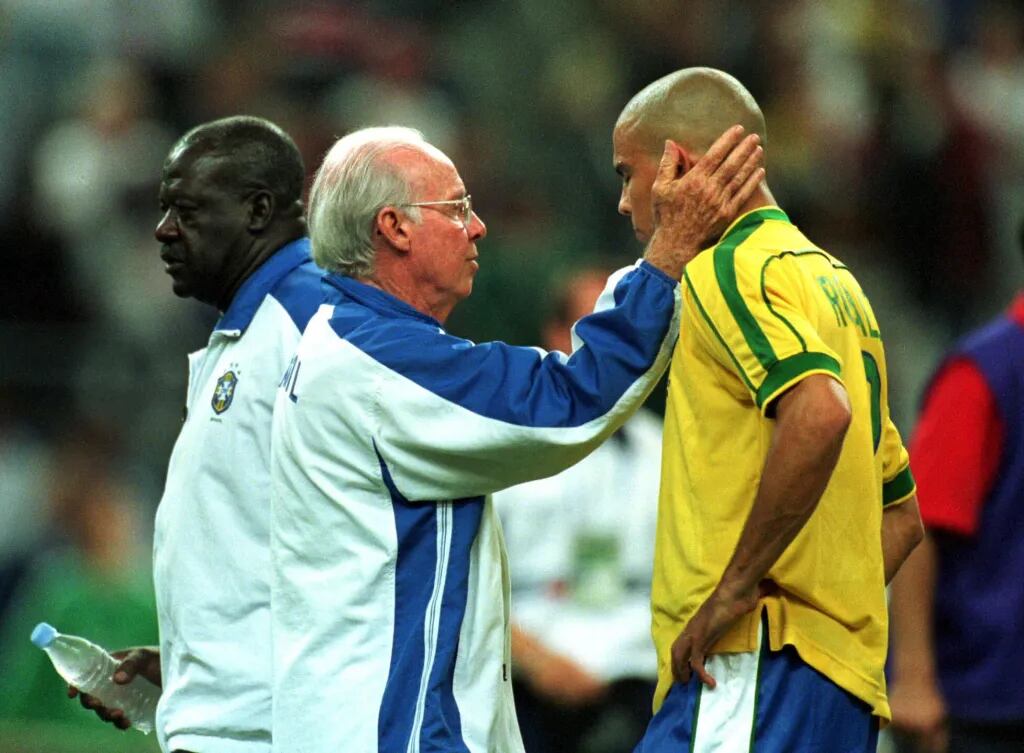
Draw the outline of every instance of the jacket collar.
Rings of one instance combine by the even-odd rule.
[[[310,239],[303,237],[287,244],[279,249],[251,274],[242,284],[228,307],[215,326],[214,331],[231,336],[240,336],[251,322],[256,312],[266,296],[286,275],[311,259]]]
[[[351,277],[335,273],[329,273],[324,278],[326,283],[340,290],[356,301],[380,314],[415,318],[436,327],[443,329],[442,325],[434,318],[420,311],[409,304],[393,295],[373,286],[363,283]]]

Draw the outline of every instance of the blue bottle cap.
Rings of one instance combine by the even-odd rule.
[[[58,631],[48,623],[42,622],[37,625],[32,632],[31,636],[31,640],[33,644],[42,649],[49,647],[58,635]]]

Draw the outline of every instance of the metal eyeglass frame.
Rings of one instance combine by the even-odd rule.
[[[455,205],[459,206],[463,225],[468,228],[472,220],[473,211],[471,197],[468,193],[464,198],[449,200],[426,201],[402,204],[401,206],[408,207],[424,207],[431,208],[436,206],[449,205]]]

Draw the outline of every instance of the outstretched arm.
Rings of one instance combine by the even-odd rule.
[[[756,496],[734,552],[716,588],[691,619],[672,646],[673,674],[679,682],[688,682],[692,668],[711,689],[717,684],[704,668],[706,653],[733,623],[756,606],[760,593],[760,585],[771,567],[803,527],[815,509],[837,463],[851,414],[848,397],[842,385],[830,376],[815,374],[804,379],[778,400],[776,426]]]

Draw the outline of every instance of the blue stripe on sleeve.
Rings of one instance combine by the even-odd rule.
[[[478,345],[449,335],[428,322],[386,311],[375,317],[350,310],[359,303],[338,306],[330,323],[337,334],[383,365],[442,398],[482,416],[521,426],[540,427],[577,427],[606,414],[632,385],[650,370],[662,346],[674,312],[676,282],[645,263],[622,276],[613,293],[617,306],[584,317],[575,326],[575,334],[585,343],[568,359],[557,352],[543,356],[534,349],[495,342]]]
[[[377,456],[384,481],[391,498],[397,534],[398,550],[395,580],[395,610],[393,642],[389,672],[378,716],[378,750],[383,753],[406,750],[411,735],[424,662],[424,617],[431,595],[433,580],[430,576],[437,567],[436,544],[437,533],[436,508],[432,505],[411,505],[396,488],[386,464],[378,452]]]
[[[449,560],[442,602],[442,607],[434,665],[431,672],[421,733],[420,751],[443,751],[447,753],[469,753],[461,733],[461,715],[454,696],[453,681],[461,628],[466,609],[471,549],[480,524],[484,503],[483,496],[453,503],[453,527]]]

